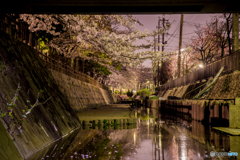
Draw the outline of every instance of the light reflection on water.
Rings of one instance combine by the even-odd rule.
[[[230,150],[230,137],[214,131],[209,131],[209,127],[204,127],[200,122],[190,121],[185,122],[185,121],[177,119],[163,119],[159,113],[155,110],[150,110],[150,117],[143,109],[137,121],[137,128],[133,129],[111,130],[96,130],[92,129],[86,130],[80,129],[74,132],[60,141],[53,144],[50,147],[43,150],[31,157],[30,160],[41,159],[50,159],[54,160],[63,159],[78,159],[107,160],[111,159],[126,160],[194,160],[202,160],[208,158],[211,150],[226,151]],[[167,123],[160,123],[161,120]]]

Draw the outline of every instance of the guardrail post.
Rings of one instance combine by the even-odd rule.
[[[19,19],[16,19],[16,39],[19,39],[20,37],[20,26]]]
[[[78,73],[79,69],[79,58],[76,58],[76,64],[75,69]]]
[[[29,46],[33,47],[33,33],[31,32],[29,32]]]
[[[8,23],[8,19],[9,18],[5,17],[6,26],[5,30],[6,28],[5,32],[8,34],[9,34]]]

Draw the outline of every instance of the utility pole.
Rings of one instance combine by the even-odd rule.
[[[159,30],[161,28],[160,25],[160,17],[158,17],[158,26],[156,27],[158,30],[157,29],[158,33],[158,43],[159,45],[160,41],[160,37]],[[160,75],[159,70],[159,60],[158,63],[158,68],[157,81],[157,86],[159,86],[159,73]],[[160,50],[160,46],[158,45],[158,50],[159,52]]]
[[[157,84],[156,83],[157,79],[156,78],[156,62],[154,62],[153,64],[152,62],[153,70],[153,75],[154,85],[153,90],[155,93],[155,88]],[[154,52],[156,52],[156,39],[154,35]]]
[[[177,63],[178,69],[178,77],[180,77],[181,69],[181,55],[182,41],[182,36],[183,22],[183,14],[181,14],[180,29],[179,44],[178,59],[178,65]]]
[[[232,47],[232,53],[233,53],[239,49],[239,13],[233,13],[232,28],[232,40],[233,38]],[[239,70],[240,66],[239,65],[239,54],[236,54],[235,63],[235,70]]]
[[[158,21],[158,26],[156,27],[158,30],[159,32],[159,29],[164,28],[165,30],[165,22],[168,22],[168,20],[166,20],[163,16],[163,19],[161,19],[158,17],[159,18]],[[160,85],[159,82],[160,72],[159,67],[160,65],[161,67],[161,74],[162,72],[162,66],[163,62],[162,59],[159,66],[159,61],[158,64],[158,87]],[[163,43],[162,49],[162,53],[164,50],[164,43],[165,45],[164,38],[164,32],[162,35],[162,45]],[[160,35],[158,32],[158,43],[160,43]],[[162,20],[162,27],[160,27],[160,23]],[[158,51],[160,51],[160,46],[158,46]]]

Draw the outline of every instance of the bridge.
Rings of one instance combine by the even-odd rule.
[[[12,0],[8,0],[1,3],[0,8],[0,12],[5,13],[31,13],[35,14],[54,13],[64,13],[73,14],[77,13],[84,14],[100,14],[104,13],[125,14],[154,14],[169,13],[167,14],[182,13],[235,13],[240,12],[240,9],[237,4],[237,0],[173,0],[151,0],[147,1],[143,0],[130,0],[132,1],[124,0],[86,0],[65,0],[61,1],[51,0],[33,0],[35,1],[26,0],[16,1]]]
[[[78,118],[72,107],[77,102],[74,93],[68,93],[69,100],[57,86],[56,82],[52,80],[47,71],[46,66],[51,69],[65,74],[71,78],[72,77],[100,88],[105,89],[104,85],[74,69],[61,63],[58,63],[49,56],[40,55],[44,60],[44,66],[39,57],[39,48],[36,40],[36,33],[30,33],[25,25],[20,21],[12,21],[5,17],[0,17],[0,33],[5,32],[11,36],[0,37],[1,53],[9,63],[13,53],[23,67],[23,74],[16,72],[17,74],[22,76],[23,89],[23,93],[30,93],[30,96],[31,104],[39,98],[34,94],[39,92],[39,89],[44,88],[47,92],[43,94],[43,98],[48,100],[42,103],[45,104],[34,108],[23,123],[23,132],[21,129],[21,125],[15,124],[10,126],[11,122],[10,118],[1,119],[0,124],[2,138],[0,144],[5,147],[0,147],[0,153],[5,153],[10,157],[18,157],[8,159],[22,159],[33,155],[42,148],[61,138],[66,136],[80,126],[85,123]],[[8,0],[0,5],[0,13],[12,13],[51,14],[55,13],[60,14],[121,14],[170,14],[181,13],[188,14],[192,13],[240,13],[240,7],[236,6],[237,1],[231,0],[226,1],[222,0],[152,0],[148,1],[142,0],[123,1],[119,0],[112,1],[108,0],[90,0],[86,1],[80,0],[65,0],[61,1],[51,0],[34,0],[36,1],[25,0],[16,2],[12,0]],[[184,102],[176,101],[155,101],[155,106],[163,108],[162,102],[167,103],[166,109],[174,110],[183,117],[191,118],[194,125],[208,118],[208,123],[213,120],[217,121],[220,119],[227,121],[231,127],[239,127],[239,111],[240,101],[238,98],[236,102],[220,101],[188,101]],[[203,69],[190,73],[164,85],[164,89],[174,88],[191,82],[200,81],[214,75],[221,65],[230,64],[234,64],[226,67],[225,74],[239,69],[239,52],[236,48],[234,54],[228,56]],[[1,78],[7,81],[2,83],[0,88],[7,92],[15,90],[18,79],[0,74]],[[28,95],[22,94],[20,98],[21,101],[15,109],[13,114],[22,115],[25,110],[21,110],[30,102],[26,99]],[[85,86],[84,90],[76,89],[83,97],[85,96],[87,100],[79,99],[79,104],[88,104],[88,99],[87,95],[91,94],[96,95],[97,89],[88,91]],[[136,124],[134,121],[119,119],[115,119],[121,124],[125,122]],[[72,80],[70,87],[65,90],[72,90],[73,86],[78,87]],[[20,126],[13,131],[11,131],[13,125]],[[108,123],[114,124],[115,120],[111,119]],[[105,99],[105,97],[97,97],[96,99]],[[238,22],[237,22],[235,27],[239,29]],[[197,134],[200,138],[204,136]],[[19,43],[16,39],[24,43]],[[37,53],[32,48],[37,49]],[[232,147],[230,151],[235,151]],[[190,104],[193,109],[190,110]],[[238,18],[238,14],[234,16]],[[190,113],[192,117],[189,117]],[[205,133],[204,131],[199,133]]]

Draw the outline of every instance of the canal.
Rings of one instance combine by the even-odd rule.
[[[237,159],[238,157],[230,156],[215,156],[214,158],[210,156],[210,151],[219,152],[227,152],[232,151],[229,149],[237,149],[240,145],[240,138],[237,136],[231,136],[212,129],[210,125],[203,125],[200,121],[182,119],[176,116],[167,115],[166,113],[161,115],[157,109],[137,108],[137,124],[135,125],[119,127],[110,126],[99,129],[93,125],[87,129],[79,128],[72,132],[72,133],[42,149],[32,156],[27,158],[29,160],[35,160],[40,159],[45,160],[74,159],[111,160],[109,159],[122,160],[192,160],[215,159]]]

